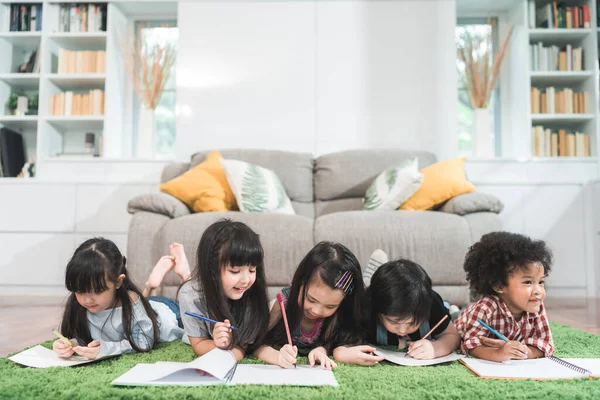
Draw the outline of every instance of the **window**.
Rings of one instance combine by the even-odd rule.
[[[155,112],[156,123],[155,154],[157,158],[165,158],[172,157],[175,152],[176,124],[176,69],[173,65],[169,79],[166,84]],[[176,46],[178,39],[178,29],[175,21],[136,21],[135,27],[136,33],[136,40],[141,41],[142,46],[147,46],[151,48],[155,45],[168,42]],[[137,115],[138,102],[136,102],[134,107]],[[133,120],[137,121],[137,117]],[[133,132],[137,132],[137,128]]]
[[[469,99],[464,80],[464,74],[465,68],[464,64],[457,54],[458,82],[458,147],[459,155],[464,156],[472,156],[472,151],[473,111]],[[484,41],[487,37],[491,36],[490,67],[492,64],[494,52],[498,45],[498,23],[497,18],[459,18],[457,24],[455,32],[455,39],[457,44],[465,43],[468,36],[476,42],[480,40]],[[489,107],[492,123],[492,131],[494,135],[495,152],[497,157],[501,155],[501,124],[499,79],[490,97]],[[485,48],[483,45],[478,48],[483,52]]]

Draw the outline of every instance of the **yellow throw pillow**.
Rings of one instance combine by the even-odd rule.
[[[228,183],[224,169],[221,163],[222,155],[217,151],[212,151],[206,158],[204,162],[198,165],[181,175],[165,183],[160,185],[160,190],[177,198],[183,202],[195,212],[226,211],[233,210],[237,210],[237,206],[235,197]]]
[[[475,187],[466,179],[464,171],[464,163],[466,157],[447,160],[437,163],[425,168],[420,171],[424,176],[422,185],[416,193],[400,206],[399,210],[428,210],[458,195],[474,191]]]

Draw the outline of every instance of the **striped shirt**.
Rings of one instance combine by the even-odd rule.
[[[514,317],[504,301],[495,295],[485,296],[462,312],[455,321],[455,325],[462,339],[461,350],[465,353],[482,345],[480,337],[485,336],[496,339],[495,335],[477,322],[478,318],[510,340],[518,341],[524,344],[538,348],[548,357],[552,355],[555,349],[545,309],[543,303],[537,313],[525,313],[519,321]]]

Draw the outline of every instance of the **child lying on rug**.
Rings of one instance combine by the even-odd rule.
[[[282,293],[293,346],[288,345],[287,334],[279,304],[272,304],[270,326],[263,345],[254,353],[260,360],[286,368],[295,363],[298,349],[308,355],[310,365],[320,364],[325,369],[335,368],[336,364],[329,356],[332,351],[336,360],[347,362],[359,362],[359,353],[376,362],[382,358],[366,354],[356,347],[348,348],[343,345],[360,343],[361,333],[359,321],[363,320],[361,303],[364,295],[364,287],[359,263],[355,256],[342,244],[331,242],[319,242],[301,261],[293,277],[291,286],[283,289]],[[270,345],[283,345],[278,352]],[[373,350],[370,346],[362,346]]]
[[[483,236],[480,241],[472,246],[467,253],[464,266],[472,293],[483,297],[464,311],[455,322],[458,331],[462,338],[462,351],[476,357],[499,362],[511,359],[527,359],[551,356],[555,349],[543,302],[545,295],[544,281],[550,270],[552,262],[552,254],[543,241],[531,239],[523,235],[505,232],[493,232]],[[505,336],[509,342],[496,339],[494,335],[477,321],[478,319]]]
[[[216,348],[230,350],[238,361],[244,357],[246,351],[252,351],[261,340],[268,328],[269,315],[263,257],[263,249],[258,235],[245,224],[227,219],[221,219],[207,228],[201,237],[197,252],[197,265],[193,279],[183,284],[178,295],[180,308],[185,331],[196,354],[201,356]],[[187,312],[218,321],[213,328],[208,321],[190,316]]]
[[[135,351],[140,352],[150,351],[159,342],[173,341],[182,338],[183,330],[172,300],[155,296],[147,299],[129,279],[125,259],[114,242],[101,238],[94,238],[86,241],[77,248],[66,269],[66,287],[71,293],[66,304],[60,328],[60,333],[68,338],[75,338],[79,345],[71,346],[60,339],[53,342],[53,350],[61,357],[67,358],[76,353],[89,359],[93,359]],[[146,291],[158,286],[166,273],[173,267],[183,280],[189,279],[190,273],[182,246],[174,243],[171,247],[171,256],[162,257],[154,268],[148,281]]]
[[[460,336],[451,320],[449,312],[439,294],[432,290],[432,283],[430,278],[422,267],[410,260],[399,259],[379,265],[370,279],[370,285],[366,291],[367,336],[368,342],[380,345],[395,345],[401,350],[408,346],[408,355],[416,359],[432,359],[448,355],[458,349],[460,344]],[[369,265],[375,265],[374,259],[388,258],[381,250],[377,250],[371,258]],[[423,338],[435,327],[431,335],[424,339]]]

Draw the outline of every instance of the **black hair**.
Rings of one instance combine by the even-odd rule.
[[[352,289],[346,290],[343,300],[334,314],[324,321],[319,341],[328,352],[341,345],[354,344],[360,343],[364,330],[361,323],[363,316],[362,302],[364,298],[364,285],[360,265],[353,253],[341,243],[323,241],[317,244],[304,258],[300,263],[294,274],[286,307],[286,313],[291,332],[300,325],[304,311],[303,306],[309,286],[318,279],[334,290],[336,284],[348,272],[352,278]],[[287,344],[287,337],[283,320],[281,318],[269,331],[265,339],[265,344],[280,345]]]
[[[66,337],[80,339],[87,344],[92,341],[87,318],[87,309],[77,302],[76,293],[100,293],[108,289],[107,280],[116,286],[120,275],[124,273],[125,277],[120,286],[116,291],[112,307],[114,313],[114,307],[119,303],[122,309],[122,322],[124,330],[124,335],[135,351],[142,352],[149,351],[157,345],[159,340],[159,329],[156,314],[141,292],[129,278],[126,267],[126,259],[120,252],[115,243],[107,239],[97,237],[85,241],[76,249],[66,268],[65,283],[66,287],[71,293],[67,300],[60,329],[61,333]],[[140,348],[132,338],[132,327],[135,321],[135,317],[132,308],[131,291],[137,295],[153,325],[153,337],[147,338],[147,343],[152,343],[152,347]]]
[[[268,299],[266,292],[266,281],[264,267],[264,252],[258,235],[244,223],[227,219],[222,219],[207,227],[202,236],[197,251],[197,266],[194,277],[202,289],[209,317],[221,321],[227,319],[239,330],[233,330],[233,339],[229,347],[240,346],[250,353],[261,340],[267,330],[269,318]],[[221,279],[221,272],[228,266],[256,266],[256,278],[254,283],[243,295],[240,300],[231,300],[225,295]]]
[[[413,261],[403,259],[399,259],[394,261],[390,261],[380,266],[373,275],[366,296],[370,305],[371,318],[377,318],[383,315],[396,318],[400,321],[411,320],[413,325],[418,325],[429,318],[433,294],[431,279],[422,267]]]
[[[476,297],[497,294],[494,288],[507,285],[509,276],[519,268],[525,269],[529,264],[539,262],[544,266],[544,277],[549,274],[553,260],[552,252],[543,240],[533,240],[525,235],[507,232],[492,232],[482,236],[481,240],[470,247],[466,255],[464,266],[466,273],[466,278],[469,282],[472,295]]]

